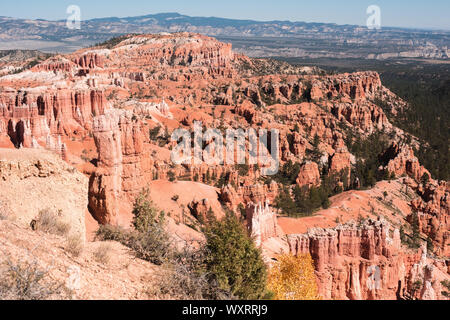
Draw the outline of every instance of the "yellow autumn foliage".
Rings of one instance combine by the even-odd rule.
[[[312,258],[308,253],[297,257],[292,255],[283,255],[279,257],[277,262],[273,266],[269,273],[268,282],[268,288],[274,295],[274,300],[320,300]]]

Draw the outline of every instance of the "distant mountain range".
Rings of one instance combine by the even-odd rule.
[[[2,49],[34,49],[50,52],[67,52],[103,41],[116,36],[131,33],[190,32],[205,34],[233,43],[235,49],[251,56],[317,57],[382,59],[397,58],[416,58],[449,59],[450,31],[434,31],[392,28],[384,28],[380,31],[372,30],[362,26],[282,21],[266,21],[240,20],[210,17],[192,17],[175,13],[163,13],[135,17],[119,18],[115,17],[94,19],[83,21],[80,30],[71,30],[66,27],[66,21],[29,20],[5,17],[0,17],[0,45]]]

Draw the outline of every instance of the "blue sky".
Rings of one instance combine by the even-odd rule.
[[[0,16],[8,16],[24,18],[63,19],[67,16],[66,9],[71,4],[79,5],[82,11],[82,19],[116,16],[120,17],[141,15],[165,12],[177,12],[188,15],[197,16],[211,16],[241,19],[268,20],[283,20],[317,22],[332,22],[340,24],[353,24],[364,25],[367,19],[366,10],[369,5],[377,5],[381,8],[382,16],[382,25],[387,26],[426,28],[438,28],[450,30],[450,0],[368,0],[226,0],[222,1],[212,0],[86,0],[0,0]]]

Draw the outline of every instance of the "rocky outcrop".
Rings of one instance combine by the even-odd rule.
[[[260,123],[261,119],[253,104],[247,102],[235,108],[235,113],[245,118],[246,120],[250,125]]]
[[[108,67],[115,58],[120,54],[127,54],[127,59],[123,61],[124,67],[130,72],[151,66],[164,67],[177,67],[206,68],[206,72],[210,75],[214,74],[227,75],[234,57],[231,44],[222,43],[210,37],[189,33],[179,33],[175,34],[145,35],[132,36],[124,40],[115,48],[108,50],[109,58],[104,59],[103,67]],[[139,45],[139,49],[123,52],[123,47],[131,47]],[[153,79],[153,74],[148,76]]]
[[[385,153],[382,157],[386,164],[385,169],[391,174],[395,174],[396,177],[400,177],[406,175],[412,178],[417,182],[420,182],[423,176],[428,174],[428,178],[431,179],[431,175],[428,170],[421,166],[418,159],[414,154],[413,149],[409,146],[401,146],[396,143],[394,143]]]
[[[412,201],[411,205],[414,211],[417,215],[420,232],[428,236],[432,241],[434,253],[440,256],[449,257],[450,255],[450,184],[447,182],[442,182],[438,184],[430,183],[428,185],[420,187],[418,191],[420,195],[420,197]],[[411,214],[407,219],[411,222],[414,220]]]
[[[200,222],[204,222],[208,221],[209,216],[209,212],[213,211],[212,210],[211,206],[209,203],[208,199],[204,199],[200,201],[193,200],[189,205],[188,203],[188,208],[193,216]]]
[[[271,209],[267,201],[264,206],[261,202],[257,204],[253,203],[249,203],[246,209],[247,215],[247,225],[250,235],[254,240],[257,246],[261,246],[263,242],[271,238],[274,238],[281,235],[277,222],[277,218],[276,214]]]
[[[240,205],[246,206],[248,204],[256,203],[260,203],[273,202],[278,195],[278,185],[274,182],[270,185],[263,185],[259,184],[251,185],[247,185],[240,187],[235,188],[231,185],[228,185],[222,188],[219,195],[219,198],[223,204],[224,204],[234,211],[237,211]]]
[[[330,157],[329,164],[329,169],[330,175],[339,175],[339,178],[343,180],[342,183],[347,186],[350,182],[351,166],[352,165],[351,160],[351,155],[346,149],[342,148],[336,151],[335,154]]]
[[[73,63],[77,64],[80,68],[84,69],[88,69],[101,68],[104,66],[103,57],[98,54],[95,52],[87,52],[85,53],[79,57],[77,57],[73,58]]]
[[[206,220],[212,209],[217,217],[223,216],[222,206],[246,216],[250,233],[263,248],[268,242],[272,253],[287,245],[278,230],[276,214],[265,204],[274,202],[284,181],[291,191],[296,183],[301,189],[321,186],[321,174],[329,173],[329,180],[337,185],[333,192],[350,185],[350,170],[357,160],[349,153],[345,143],[351,131],[364,137],[379,130],[386,132],[393,140],[400,140],[403,132],[390,124],[385,114],[405,107],[401,100],[382,85],[378,74],[374,72],[328,75],[315,68],[297,67],[278,62],[235,55],[228,44],[198,34],[176,33],[152,35],[129,35],[93,48],[80,50],[70,55],[53,57],[23,72],[0,77],[0,146],[37,148],[43,147],[59,154],[89,176],[88,209],[99,223],[130,227],[134,199],[145,187],[152,186],[150,193],[160,208],[181,224],[196,223],[188,213],[200,220]],[[443,268],[437,261],[428,260],[421,264],[421,256],[402,249],[397,232],[380,221],[370,221],[360,225],[351,224],[332,229],[312,229],[308,234],[288,236],[292,253],[310,252],[315,260],[321,291],[324,298],[347,299],[441,298],[437,284]],[[301,163],[298,177],[283,171],[279,177],[262,177],[261,164],[248,166],[228,164],[212,166],[194,163],[175,165],[170,159],[176,143],[169,138],[176,128],[191,129],[195,121],[224,132],[228,129],[277,129],[280,134],[280,168],[291,161],[295,169]],[[433,254],[448,256],[449,203],[448,184],[434,182],[414,156],[411,147],[394,144],[380,159],[383,165],[379,169],[399,177],[405,175],[412,177],[407,185],[419,196],[411,202],[412,211],[418,215],[421,235],[430,238],[435,248]],[[393,191],[385,186],[385,190],[378,189],[358,191],[350,195],[336,195],[331,206],[324,214],[304,218],[289,231],[302,234],[311,226],[333,227],[337,218],[347,221],[363,214],[370,217],[381,214],[397,225],[404,223],[404,217],[411,213],[409,192],[398,189],[383,197],[383,191]],[[24,166],[23,174],[52,175],[35,163],[36,167]],[[422,292],[411,292],[419,280],[424,282]],[[0,166],[0,180],[10,181],[4,170]],[[365,198],[370,206],[377,200],[377,207],[367,208]],[[63,184],[57,194],[70,188]],[[6,184],[2,190],[11,191]]]
[[[310,229],[307,234],[299,235],[291,235],[287,237],[291,253],[296,254],[310,253],[314,260],[320,293],[324,299],[351,300],[408,299],[413,297],[423,299],[429,297],[430,284],[434,284],[433,293],[436,298],[443,298],[439,289],[441,285],[440,281],[449,277],[442,265],[426,258],[426,249],[422,249],[423,255],[406,252],[402,250],[399,230],[391,228],[386,221],[367,220],[360,225],[353,223],[339,226],[334,229]],[[422,271],[424,267],[436,270],[435,275],[418,276]],[[413,288],[413,284],[418,284],[417,277],[422,281],[420,288]]]
[[[314,162],[309,162],[307,163],[301,167],[300,172],[296,181],[298,186],[303,187],[311,188],[320,186],[321,182],[321,179],[318,165]]]
[[[65,58],[61,57],[57,56],[59,57],[53,57],[39,64],[33,68],[34,71],[38,71],[63,72],[72,72],[76,66],[74,63]]]
[[[94,138],[98,153],[98,160],[97,169],[92,175],[90,179],[89,190],[89,208],[94,217],[101,223],[114,224],[126,224],[126,215],[130,213],[129,209],[134,198],[142,189],[145,183],[144,171],[145,161],[146,158],[142,156],[143,150],[143,138],[139,122],[133,121],[129,115],[114,112],[94,119]]]
[[[328,92],[327,95],[337,96],[338,95],[344,95],[356,100],[369,98],[373,97],[382,86],[379,74],[375,72],[358,72],[358,73],[338,75],[333,78],[329,78],[329,82],[327,85]]]
[[[378,130],[390,129],[392,126],[389,121],[387,117],[381,108],[373,104],[369,103],[353,104],[355,103],[343,103],[341,104],[337,104],[332,107],[332,112],[340,121],[344,120],[356,127],[360,128],[363,132],[367,133],[371,133]]]

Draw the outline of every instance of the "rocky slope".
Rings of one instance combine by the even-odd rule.
[[[87,203],[86,197],[88,186],[88,179],[74,168],[70,166],[52,153],[45,151],[28,149],[20,150],[0,149],[0,202],[12,214],[8,217],[22,226],[29,226],[33,219],[38,219],[39,212],[47,210],[59,213],[60,217],[70,224],[72,233],[86,239],[86,226],[85,219]]]
[[[106,244],[98,242],[90,242],[86,243],[80,255],[75,257],[67,251],[67,241],[61,237],[33,231],[30,228],[26,229],[14,222],[0,219],[0,272],[3,276],[4,268],[7,262],[23,267],[29,265],[37,267],[39,271],[45,271],[44,278],[49,279],[54,283],[64,288],[64,295],[59,295],[53,298],[59,299],[88,300],[142,300],[153,299],[148,293],[159,272],[159,268],[144,261],[135,258],[128,248],[113,242],[109,243],[106,252],[108,261],[99,261],[98,256],[99,249]]]

